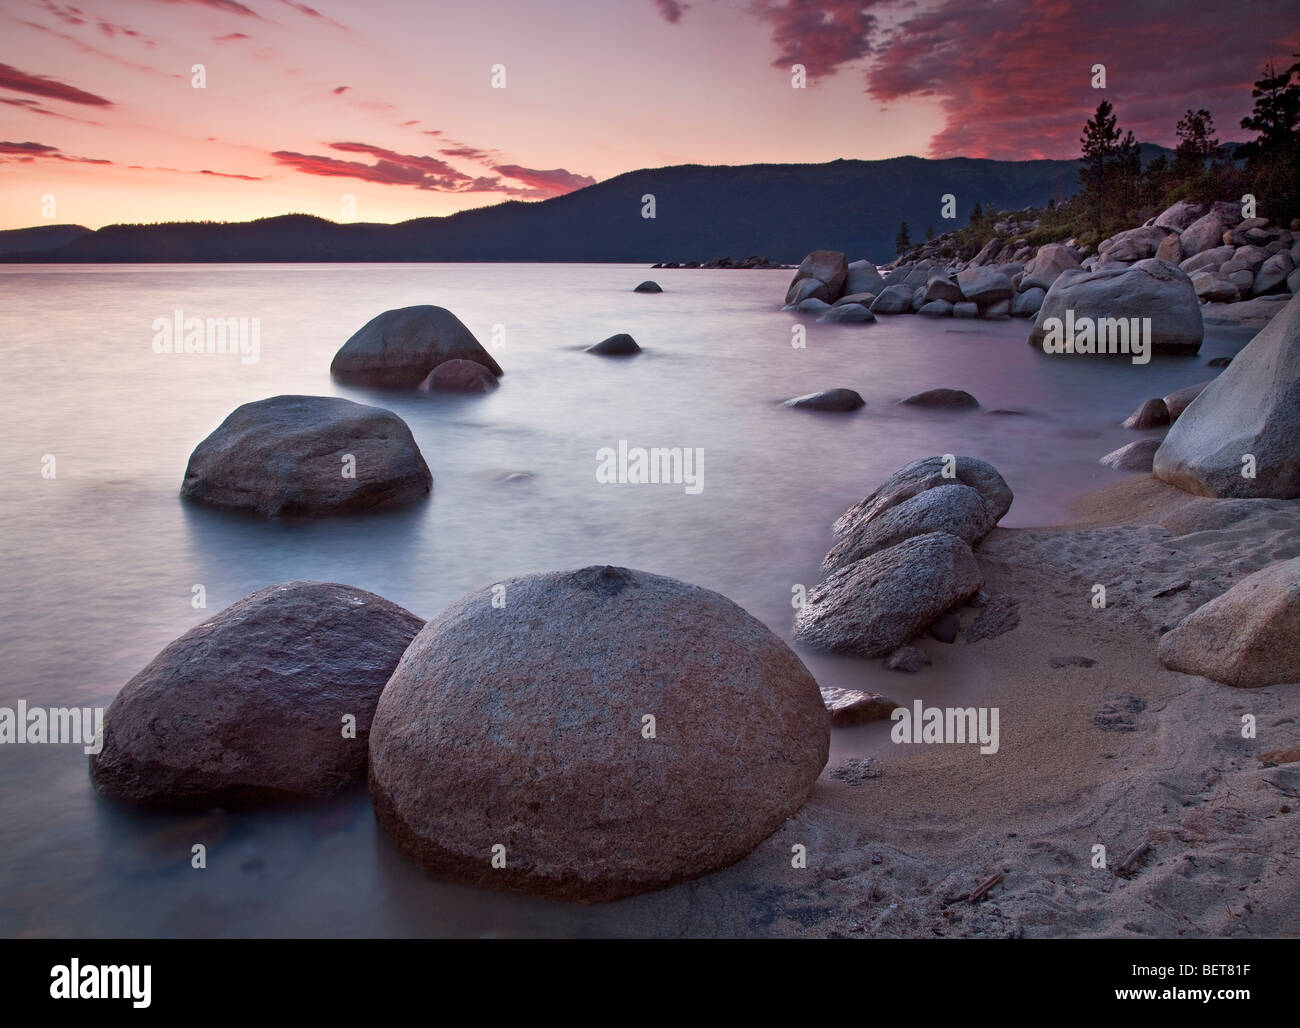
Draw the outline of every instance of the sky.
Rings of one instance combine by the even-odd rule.
[[[1187,107],[1210,109],[1222,140],[1247,138],[1238,123],[1251,107],[1250,88],[1265,63],[1300,51],[1300,9],[1293,0],[1224,4],[1219,0],[692,0],[78,0],[0,0],[0,228],[70,223],[87,225],[192,220],[238,221],[299,211],[339,221],[393,222],[517,200],[544,200],[635,169],[676,164],[814,163],[842,158],[881,159],[908,154],[1016,159],[1077,157],[1081,125],[1104,98],[1141,140],[1173,145],[1175,123]],[[1095,64],[1105,64],[1105,89],[1093,87]]]

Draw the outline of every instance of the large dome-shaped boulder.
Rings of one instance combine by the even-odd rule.
[[[268,516],[316,516],[384,508],[411,502],[429,494],[433,477],[404,421],[391,411],[334,397],[282,395],[240,406],[191,453],[181,491],[182,497],[218,506],[249,510]]]
[[[760,622],[721,595],[665,577],[611,566],[525,576],[468,595],[437,616],[412,642],[380,699],[370,737],[370,785],[378,821],[403,851],[437,876],[584,902],[602,901],[662,887],[729,865],[749,853],[803,804],[829,756],[829,718],[816,682],[795,654]]]
[[[1284,499],[1300,496],[1300,296],[1295,297],[1262,329],[1217,378],[1208,383],[1179,416],[1154,457],[1155,477],[1194,494],[1222,497],[1270,497]]]
[[[325,796],[365,777],[368,736],[375,706],[399,658],[425,622],[406,610],[364,590],[332,583],[292,582],[258,590],[173,641],[121,690],[105,714],[102,751],[90,757],[90,775],[101,793],[124,800],[164,805],[208,801],[238,801],[290,795]]]
[[[1200,304],[1190,277],[1176,266],[1151,257],[1131,265],[1113,264],[1091,270],[1062,271],[1047,292],[1028,339],[1030,345],[1041,347],[1049,332],[1048,320],[1055,319],[1058,324],[1067,324],[1067,311],[1072,311],[1072,323],[1077,324],[1083,319],[1124,319],[1127,340],[1128,319],[1150,319],[1151,347],[1155,353],[1194,354],[1199,350],[1204,331]]]
[[[335,355],[331,364],[331,376],[346,384],[386,388],[417,388],[438,364],[455,359],[464,359],[478,362],[499,377],[503,370],[464,324],[452,313],[444,308],[430,305],[418,305],[387,311],[377,316],[356,332]]]

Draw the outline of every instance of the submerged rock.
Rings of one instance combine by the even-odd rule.
[[[842,412],[859,409],[865,405],[865,400],[855,391],[844,387],[808,394],[785,401],[783,405],[787,407]]]
[[[476,361],[497,376],[503,375],[502,369],[463,323],[444,307],[421,305],[387,311],[375,317],[352,336],[335,355],[331,364],[331,375],[340,382],[354,385],[389,388],[415,388],[441,363],[458,358]]]
[[[370,734],[370,785],[378,822],[403,851],[436,876],[583,902],[608,900],[674,884],[731,864],[753,850],[803,804],[828,759],[830,719],[817,684],[796,655],[763,624],[719,594],[645,571],[591,566],[581,570],[524,576],[469,594],[443,611],[412,642],[381,696]],[[493,604],[494,593],[506,597],[504,609]],[[491,864],[497,845],[503,864]]]
[[[591,346],[587,347],[585,352],[606,356],[630,356],[641,352],[641,348],[631,336],[625,333],[620,333],[609,337]]]
[[[647,280],[636,286],[633,291],[637,293],[663,293],[662,287],[652,280]]]
[[[961,408],[974,408],[979,406],[978,400],[971,394],[963,390],[943,388],[936,388],[912,395],[898,402],[908,405],[926,407]]]
[[[498,380],[487,368],[473,361],[457,359],[439,364],[420,385],[421,392],[488,392],[498,387]]]
[[[898,705],[894,700],[876,693],[833,687],[821,687],[821,693],[833,725],[840,726],[859,724],[879,720],[887,720]]]
[[[266,516],[317,516],[392,507],[423,498],[431,491],[432,475],[404,421],[390,411],[334,397],[283,395],[237,407],[191,454],[181,490],[182,497],[222,507],[250,510]]]
[[[103,750],[90,758],[90,775],[101,793],[130,801],[161,804],[257,799],[286,795],[327,795],[365,777],[368,735],[376,703],[399,659],[424,622],[411,613],[367,591],[333,583],[293,582],[258,590],[173,641],[121,690],[105,714]],[[349,717],[355,721],[355,733],[345,732]]]
[[[848,304],[837,304],[826,311],[818,318],[818,322],[834,324],[869,323],[874,322],[875,317],[866,306],[855,303]]]
[[[1121,427],[1132,429],[1143,430],[1167,425],[1171,422],[1169,412],[1163,399],[1153,398],[1145,401],[1127,418],[1121,423]]]

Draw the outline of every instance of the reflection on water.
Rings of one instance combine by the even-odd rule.
[[[1136,436],[1116,424],[1143,400],[1210,377],[1204,360],[1238,350],[1250,333],[1214,328],[1198,359],[1051,361],[1025,344],[1028,324],[889,319],[868,327],[809,324],[806,349],[790,347],[792,315],[777,312],[789,271],[656,271],[663,295],[632,294],[645,269],[619,266],[363,265],[357,266],[0,267],[0,332],[6,359],[1,394],[0,704],[102,705],[164,645],[211,613],[264,585],[292,579],[335,580],[376,592],[427,618],[467,591],[524,572],[612,563],[674,576],[724,593],[789,638],[791,586],[816,582],[834,518],[908,460],[941,452],[975,455],[996,464],[1017,494],[1005,525],[1044,524],[1060,517],[1066,497],[1118,478],[1096,458]],[[337,935],[656,932],[680,929],[694,885],[589,910],[429,881],[376,831],[363,788],[324,803],[267,811],[171,816],[126,814],[93,795],[80,747],[0,746],[0,933],[7,935]],[[408,422],[436,478],[430,500],[403,510],[331,520],[270,522],[181,503],[177,495],[189,451],[238,404],[283,392],[338,395],[391,408]],[[331,355],[354,330],[383,309],[418,303],[448,306],[486,343],[503,326],[501,389],[471,398],[337,388],[327,376]],[[151,323],[179,308],[194,316],[261,318],[261,360],[245,366],[235,356],[154,354]],[[596,450],[628,445],[704,448],[704,489],[597,484]],[[908,702],[907,682],[869,662],[804,655],[821,684],[875,687]],[[782,409],[787,397],[841,385],[861,392],[868,406],[848,416]],[[898,398],[936,385],[968,389],[986,409],[952,414],[896,406]],[[647,351],[631,360],[598,360],[580,348],[625,330]],[[834,757],[876,746],[882,725],[836,735]],[[189,868],[190,845],[208,846],[208,870]],[[192,585],[206,586],[207,612],[190,607]],[[43,456],[56,457],[56,478],[41,478]],[[960,693],[959,676],[939,688]]]

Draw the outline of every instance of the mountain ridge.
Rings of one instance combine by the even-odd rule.
[[[915,240],[932,227],[937,234],[964,223],[975,203],[1010,211],[1062,200],[1077,191],[1078,160],[1001,161],[961,157],[936,160],[909,156],[873,161],[842,159],[820,164],[682,165],[634,170],[559,197],[532,203],[514,201],[397,223],[333,222],[313,215],[287,214],[246,222],[184,222],[108,225],[52,247],[5,253],[4,239],[39,230],[19,229],[0,234],[0,262],[323,262],[406,261],[613,262],[704,261],[714,257],[758,255],[793,264],[813,249],[830,248],[879,261],[891,259],[900,222],[906,221]],[[944,194],[956,196],[957,219],[940,218]],[[642,217],[645,195],[654,195],[655,218]]]

